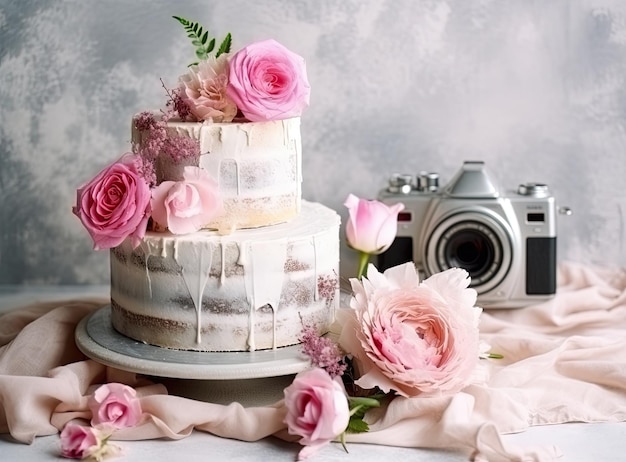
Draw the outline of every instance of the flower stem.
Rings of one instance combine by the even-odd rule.
[[[359,251],[359,265],[357,275],[357,279],[359,279],[360,280],[365,272],[370,256],[369,254],[365,252]]]

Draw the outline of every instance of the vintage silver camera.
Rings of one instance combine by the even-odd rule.
[[[379,200],[388,204],[403,202],[406,208],[398,216],[398,234],[392,246],[378,258],[378,268],[382,270],[412,260],[423,277],[454,267],[465,268],[471,277],[471,286],[478,292],[478,304],[484,308],[512,308],[524,306],[551,298],[556,292],[556,210],[555,201],[546,184],[532,183],[521,184],[516,191],[502,195],[491,181],[482,162],[465,162],[463,166],[445,187],[439,188],[439,176],[434,173],[420,173],[415,180],[411,175],[393,175],[387,188],[380,192]]]

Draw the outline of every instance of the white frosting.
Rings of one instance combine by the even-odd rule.
[[[301,169],[301,151],[300,118],[294,118],[278,121],[231,123],[187,122],[171,121],[167,123],[169,136],[188,137],[198,140],[200,148],[200,158],[174,163],[165,153],[160,156],[157,166],[157,181],[181,179],[184,165],[197,165],[206,170],[217,181],[225,207],[225,213],[214,221],[206,224],[206,228],[218,229],[225,233],[235,229],[264,226],[289,220],[297,215],[300,209],[302,176]],[[134,143],[141,144],[144,135],[136,130],[133,123],[132,138]]]
[[[335,212],[319,204],[302,201],[302,212],[290,222],[262,228],[240,230],[227,236],[208,230],[176,237],[168,233],[148,232],[139,248],[133,250],[128,240],[111,252],[111,292],[114,326],[123,333],[139,340],[165,347],[209,351],[235,351],[273,348],[298,343],[303,323],[316,325],[320,331],[326,331],[334,317],[334,310],[338,303],[339,217]]]

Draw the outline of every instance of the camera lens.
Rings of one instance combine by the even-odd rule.
[[[511,243],[510,234],[497,217],[488,211],[484,213],[478,213],[473,210],[448,216],[436,226],[426,243],[425,250],[425,273],[430,274],[456,267],[464,269],[468,272],[471,279],[470,286],[476,289],[479,294],[484,293],[496,287],[506,275],[511,263]]]
[[[459,267],[463,268],[469,272],[472,279],[479,278],[492,268],[496,253],[493,242],[487,235],[479,229],[462,229],[449,236],[443,250],[447,266],[452,267]]]

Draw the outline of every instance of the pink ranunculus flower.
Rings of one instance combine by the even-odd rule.
[[[339,436],[345,431],[349,423],[350,413],[347,395],[343,383],[339,377],[332,378],[322,368],[315,368],[300,373],[296,376],[291,385],[284,390],[287,413],[285,419],[289,434],[301,436],[300,444],[305,446],[300,452],[298,458],[302,460],[307,458],[316,452],[323,446]]]
[[[240,50],[231,57],[229,64],[229,81],[226,94],[234,101],[245,117],[251,121],[280,120],[300,116],[304,108],[308,107],[310,96],[310,86],[307,78],[305,62],[302,57],[292,52],[274,40],[267,40],[254,43]]]
[[[181,97],[188,106],[191,112],[199,121],[226,122],[231,122],[237,113],[237,107],[235,103],[226,93],[228,81],[228,64],[227,55],[223,54],[216,58],[212,56],[190,67],[188,73],[179,77],[179,88]]]
[[[174,234],[188,234],[199,230],[222,212],[223,206],[217,183],[213,180],[207,172],[199,167],[189,166],[184,168],[183,181],[164,181],[152,191],[152,218],[158,224],[169,229]]]
[[[121,159],[107,167],[88,183],[77,190],[77,202],[72,211],[81,221],[93,239],[95,250],[111,248],[120,245],[127,237],[132,240],[132,244],[136,247],[145,233],[150,213],[150,188],[140,173],[140,159],[135,154],[127,153]]]
[[[366,278],[361,281],[351,278],[353,295],[350,302],[350,309],[343,309],[337,314],[342,327],[339,342],[343,349],[355,358],[360,374],[357,384],[366,389],[378,387],[385,392],[393,390],[404,396],[448,394],[459,391],[471,382],[473,372],[478,363],[480,354],[478,325],[481,309],[474,306],[476,299],[476,290],[468,288],[470,280],[465,269],[453,268],[434,275],[420,283],[413,263],[406,263],[386,270],[382,275],[373,265],[369,265]]]
[[[92,412],[92,417],[91,424],[95,426],[104,426],[116,429],[135,426],[140,421],[142,414],[142,409],[135,389],[129,386],[118,383],[109,383],[100,386],[95,391],[88,401],[89,407]]]
[[[89,427],[70,422],[63,429],[60,435],[61,443],[61,456],[66,458],[77,459],[88,459],[100,462],[108,455],[115,455],[119,453],[119,448],[113,445],[107,443],[109,435],[105,434],[97,428]]]
[[[354,249],[370,255],[380,254],[389,248],[396,236],[398,213],[404,209],[404,205],[400,203],[389,206],[379,201],[361,199],[350,193],[344,204],[348,209],[349,215],[346,227],[346,236],[349,246]]]

